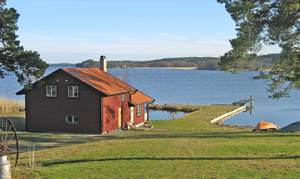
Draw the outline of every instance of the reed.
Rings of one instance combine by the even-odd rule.
[[[10,99],[4,97],[0,97],[0,114],[5,114],[16,113],[21,112],[25,110],[25,105],[23,101]]]

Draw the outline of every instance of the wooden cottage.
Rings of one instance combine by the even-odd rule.
[[[31,89],[23,89],[16,94],[20,95],[25,94],[26,122],[26,130],[33,132],[62,132],[85,133],[105,133],[124,128],[141,125],[149,118],[147,105],[155,100],[154,99],[121,80],[106,72],[106,60],[102,56],[100,68],[63,68],[57,70],[33,84]]]

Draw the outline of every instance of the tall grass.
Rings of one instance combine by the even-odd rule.
[[[21,112],[25,110],[25,105],[23,101],[14,100],[2,97],[0,97],[0,114],[4,114],[15,113]]]

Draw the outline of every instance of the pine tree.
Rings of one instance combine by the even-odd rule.
[[[24,47],[20,45],[20,41],[17,38],[16,32],[18,29],[17,23],[19,16],[15,8],[5,8],[6,2],[5,0],[0,0],[0,78],[4,78],[7,75],[13,73],[17,76],[18,82],[23,85],[27,85],[37,78],[39,78],[43,75],[45,71],[48,66],[40,57],[39,53],[35,51],[30,51],[24,50]]]
[[[263,72],[255,79],[265,79],[270,81],[269,88],[268,88],[272,98],[278,98],[288,96],[291,90],[296,89],[300,89],[300,1],[294,0],[218,0],[218,2],[224,4],[227,11],[235,22],[236,24],[237,36],[235,39],[229,40],[233,49],[221,56],[221,65],[224,70],[239,70],[239,63],[255,59],[258,56],[256,55],[261,49],[262,45],[274,45],[276,44],[282,49],[279,61],[267,72]]]

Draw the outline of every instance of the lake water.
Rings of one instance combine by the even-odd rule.
[[[261,80],[252,80],[251,78],[257,74],[257,72],[244,72],[237,74],[233,74],[220,71],[181,70],[173,69],[134,68],[124,69],[115,68],[117,69],[109,69],[110,73],[126,81],[138,89],[143,91],[155,98],[157,103],[162,104],[170,103],[185,104],[230,104],[235,101],[253,96],[254,100],[254,107],[252,114],[248,113],[243,113],[230,119],[225,122],[226,124],[245,125],[249,125],[253,126],[261,120],[271,121],[280,126],[284,126],[296,121],[300,121],[300,92],[291,93],[291,97],[278,100],[273,100],[266,97],[269,95],[266,91],[266,82]],[[16,99],[24,99],[24,96],[16,96],[15,92],[22,88],[17,84],[14,76],[9,76],[0,80],[0,96],[3,96]],[[152,112],[150,115],[151,119],[164,119],[171,118],[175,115],[165,112]],[[47,70],[47,74],[58,68],[52,67]],[[179,113],[175,118],[184,115]]]
[[[150,109],[150,114],[149,116],[150,120],[170,120],[180,118],[186,115],[186,113],[182,112],[177,112],[167,111],[151,110]]]

